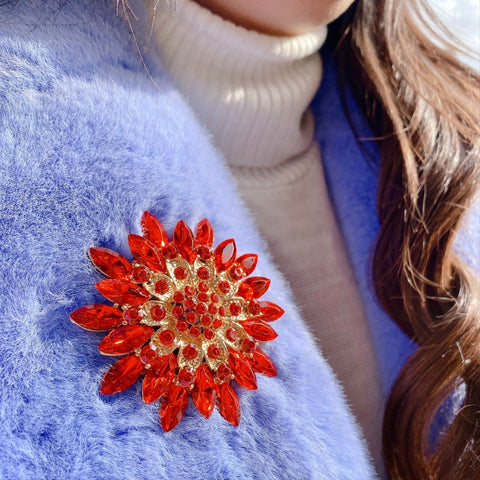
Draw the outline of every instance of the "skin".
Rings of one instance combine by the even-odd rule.
[[[311,31],[320,25],[330,23],[347,10],[354,0],[195,0],[201,5],[209,9],[214,13],[238,25],[264,33],[276,35],[297,35]]]

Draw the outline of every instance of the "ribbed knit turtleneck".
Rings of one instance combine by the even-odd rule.
[[[289,282],[305,319],[344,388],[348,399],[362,427],[380,471],[380,447],[381,403],[378,371],[362,303],[330,202],[323,174],[318,147],[314,140],[314,123],[308,107],[320,84],[322,69],[318,51],[325,38],[327,27],[323,26],[310,33],[294,37],[275,37],[247,30],[222,19],[190,0],[176,0],[176,13],[169,9],[167,1],[153,2],[144,0],[153,9],[153,41],[179,89],[186,97],[199,118],[206,126],[226,160],[237,182],[239,191],[253,215],[262,234],[267,241],[275,261]]]
[[[159,43],[164,46],[164,59],[181,90],[188,92],[189,101],[199,116],[213,134],[217,145],[225,155],[230,165],[237,167],[268,167],[279,164],[283,160],[304,152],[311,146],[313,135],[313,120],[306,111],[319,85],[321,77],[321,63],[318,51],[326,36],[326,27],[320,27],[317,31],[297,37],[273,37],[246,30],[220,18],[191,1],[179,0],[174,17],[165,2],[158,5],[155,34]]]

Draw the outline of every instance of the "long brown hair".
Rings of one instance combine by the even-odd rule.
[[[480,475],[480,291],[478,279],[452,250],[453,241],[467,210],[478,192],[480,183],[480,76],[457,60],[458,49],[445,35],[445,31],[424,0],[360,0],[332,27],[338,42],[336,57],[339,71],[343,73],[365,113],[380,145],[381,157],[377,209],[381,227],[375,247],[372,264],[374,287],[380,303],[402,330],[420,346],[403,367],[389,396],[384,414],[383,441],[387,471],[392,480],[436,479],[472,480]],[[453,391],[464,388],[463,404],[434,447],[429,446],[429,435],[435,415]]]

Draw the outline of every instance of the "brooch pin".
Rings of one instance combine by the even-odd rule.
[[[141,218],[143,236],[129,234],[128,243],[134,259],[130,261],[118,253],[106,248],[96,247],[89,250],[90,259],[100,272],[109,277],[96,283],[97,290],[115,305],[97,304],[84,306],[71,313],[71,320],[84,329],[95,331],[110,331],[99,344],[99,352],[105,355],[122,356],[104,375],[99,391],[106,395],[122,392],[131,386],[144,374],[142,389],[143,399],[147,404],[161,399],[160,422],[164,431],[170,431],[181,421],[186,410],[189,393],[199,412],[208,419],[216,406],[227,421],[238,427],[241,407],[231,382],[251,390],[257,389],[256,373],[272,377],[278,373],[270,358],[258,347],[258,342],[273,340],[278,335],[268,323],[282,317],[283,309],[272,302],[259,300],[268,289],[270,282],[267,278],[250,276],[257,265],[257,255],[249,253],[237,257],[234,239],[225,240],[213,249],[214,232],[207,218],[198,223],[194,233],[182,220],[176,225],[171,241],[159,220],[147,211]]]

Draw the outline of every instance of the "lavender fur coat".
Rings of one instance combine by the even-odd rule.
[[[113,480],[170,479],[330,479],[368,480],[374,477],[363,440],[342,395],[341,388],[309,336],[284,280],[272,265],[262,242],[237,194],[227,168],[206,133],[162,69],[146,52],[145,60],[156,85],[150,79],[124,23],[116,16],[113,0],[32,1],[23,0],[0,8],[0,216],[2,297],[0,305],[0,479],[105,479]],[[141,401],[140,383],[120,394],[105,398],[98,393],[99,382],[112,360],[99,354],[97,347],[102,335],[82,330],[70,322],[68,314],[82,305],[104,302],[93,286],[101,278],[86,256],[89,246],[107,246],[129,257],[127,232],[139,232],[139,218],[146,209],[158,216],[170,232],[181,217],[190,225],[207,216],[212,223],[218,240],[234,237],[241,252],[259,252],[258,273],[273,279],[267,296],[284,307],[287,313],[275,325],[280,336],[266,348],[280,372],[276,378],[259,377],[258,391],[238,390],[243,415],[239,428],[232,427],[215,411],[210,420],[204,420],[190,403],[184,420],[175,430],[164,434],[158,423],[158,403],[147,405]],[[375,304],[367,280],[369,249],[376,233],[375,204],[376,175],[363,158],[343,115],[328,64],[325,81],[313,105],[330,189],[360,284],[381,365],[386,393],[412,346]],[[137,39],[142,39],[142,29],[138,26]]]

